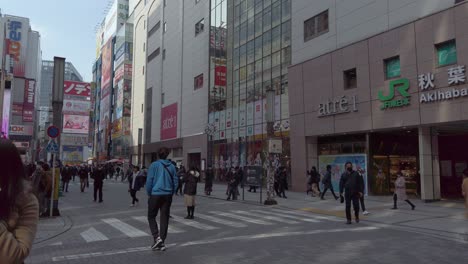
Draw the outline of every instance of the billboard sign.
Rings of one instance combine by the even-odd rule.
[[[89,126],[89,116],[69,115],[65,114],[64,117],[63,124],[64,122],[63,131],[65,133],[87,134],[88,134]]]
[[[222,65],[217,65],[219,66],[215,66],[215,86],[221,86],[225,87],[226,85],[226,66]]]
[[[83,146],[63,146],[63,161],[66,162],[82,162],[83,160]]]
[[[88,115],[90,111],[91,107],[91,102],[89,101],[82,101],[74,100],[64,99],[63,104],[63,113],[68,114],[83,114]]]
[[[88,135],[72,134],[62,134],[60,138],[61,142],[62,145],[75,146],[86,146],[88,143]]]
[[[23,114],[23,103],[13,103],[12,105],[12,109],[11,114],[17,116],[22,116]]]
[[[64,94],[67,95],[76,96],[91,97],[91,87],[90,83],[79,82],[71,81],[64,81]]]
[[[6,67],[7,73],[13,73],[14,76],[19,77],[25,77],[25,65],[27,49],[28,38],[29,24],[29,20],[26,18],[21,18],[17,17],[7,16],[6,28],[5,49],[5,54],[9,63]]]
[[[19,135],[32,136],[33,134],[33,126],[29,125],[10,125],[10,135]]]
[[[23,122],[32,122],[33,120],[34,107],[35,99],[35,89],[36,81],[34,80],[26,79],[25,82],[24,92],[23,109]]]
[[[111,68],[112,60],[112,40],[108,40],[102,49],[102,77],[101,86],[103,90],[102,93],[102,98],[110,94],[110,88],[109,86],[111,81],[112,66]]]
[[[165,140],[172,139],[177,137],[177,127],[178,121],[177,117],[178,109],[177,103],[162,108],[161,113],[161,140]]]

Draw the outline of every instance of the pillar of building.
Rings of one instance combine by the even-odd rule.
[[[308,137],[306,138],[307,148],[307,169],[310,170],[314,165],[318,170],[318,141],[317,137]]]
[[[306,191],[306,181],[307,159],[308,158],[307,151],[307,145],[304,126],[304,115],[298,115],[296,116],[291,116],[290,120],[291,124],[290,137],[291,161],[291,180],[292,190],[297,191]]]
[[[433,201],[440,200],[441,196],[440,185],[440,170],[439,165],[438,142],[438,136],[433,134],[430,127],[419,127],[419,152],[420,172],[421,194],[421,199],[428,202]]]

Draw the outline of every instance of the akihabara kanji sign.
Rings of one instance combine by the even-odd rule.
[[[90,97],[91,95],[91,87],[90,83],[79,82],[71,81],[64,81],[64,91],[65,95],[79,96]]]
[[[454,87],[450,89],[442,91],[432,91],[430,90],[436,88],[434,84],[434,73],[426,73],[418,75],[418,85],[421,91],[420,98],[420,103],[428,103],[446,100],[459,98],[468,96],[468,88],[460,88]],[[464,84],[466,80],[465,71],[465,65],[458,65],[447,70],[448,79],[447,80],[449,86]]]

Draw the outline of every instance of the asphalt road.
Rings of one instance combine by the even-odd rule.
[[[275,207],[271,207],[198,197],[194,220],[183,219],[186,213],[182,197],[175,196],[171,212],[174,218],[170,220],[171,228],[166,242],[168,249],[164,252],[154,252],[149,249],[152,240],[146,218],[146,195],[143,191],[138,193],[141,201],[139,207],[129,207],[131,200],[125,183],[104,182],[104,202],[101,204],[92,202],[92,189],[80,194],[78,185],[72,184],[69,192],[61,201],[62,214],[70,218],[72,222],[70,230],[54,238],[35,245],[30,257],[25,263],[123,263],[127,264],[140,263],[197,263],[201,264],[234,263],[347,263],[467,263],[468,255],[468,244],[365,222],[345,226],[344,219]]]

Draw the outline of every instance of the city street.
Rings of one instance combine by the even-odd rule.
[[[283,263],[464,263],[468,257],[467,242],[462,240],[448,239],[406,230],[363,220],[359,224],[345,225],[343,218],[290,209],[281,206],[266,207],[252,203],[234,202],[214,198],[198,197],[194,220],[183,220],[186,211],[181,197],[175,196],[172,208],[169,233],[166,243],[168,247],[166,252],[151,251],[148,246],[152,243],[146,218],[146,195],[143,191],[138,194],[141,201],[138,207],[130,207],[130,197],[127,192],[127,184],[107,180],[104,184],[104,203],[93,203],[91,188],[80,194],[77,182],[71,184],[70,191],[60,201],[62,218],[41,220],[37,237],[31,255],[25,263]],[[217,184],[215,191],[221,198],[224,190]],[[42,234],[46,229],[50,231],[50,238]],[[64,218],[63,225],[53,223]]]

